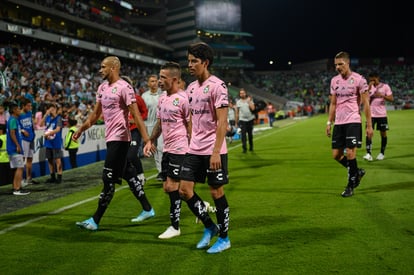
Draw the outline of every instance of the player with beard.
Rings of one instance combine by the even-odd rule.
[[[98,226],[104,214],[114,195],[115,189],[115,184],[121,184],[121,178],[127,179],[129,186],[141,183],[136,174],[130,169],[125,169],[127,153],[131,142],[131,135],[129,129],[128,113],[131,113],[145,143],[151,143],[149,138],[143,121],[138,110],[133,88],[124,80],[120,76],[120,71],[121,63],[117,56],[108,56],[101,62],[100,73],[104,81],[98,88],[95,107],[86,120],[73,135],[73,139],[77,140],[83,132],[95,124],[102,114],[103,115],[105,124],[105,136],[107,152],[104,164],[102,179],[104,185],[99,197],[97,209],[92,217],[81,222],[75,223],[78,227],[93,231],[98,230]],[[151,150],[156,149],[151,146]]]

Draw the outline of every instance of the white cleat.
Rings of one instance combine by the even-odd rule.
[[[166,231],[159,235],[158,238],[161,239],[168,239],[179,236],[181,234],[180,229],[176,229],[172,226],[169,226],[166,230]]]
[[[384,154],[381,153],[377,155],[379,156],[376,157],[376,160],[384,160],[385,157]]]
[[[363,156],[363,159],[369,161],[373,161],[373,159],[371,155],[372,154],[367,153],[367,154]]]

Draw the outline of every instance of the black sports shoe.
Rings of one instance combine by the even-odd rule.
[[[349,197],[353,195],[353,188],[351,187],[346,187],[344,191],[342,192],[341,196],[344,197]]]
[[[163,178],[161,173],[159,173],[156,178],[156,180],[161,181],[163,181]]]
[[[358,187],[362,178],[365,174],[366,173],[364,169],[360,168],[358,170],[357,180],[353,187],[354,189]]]
[[[45,181],[47,183],[56,183],[56,179],[54,178],[50,178]]]

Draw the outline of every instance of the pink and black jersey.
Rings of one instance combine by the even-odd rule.
[[[164,144],[163,145],[163,152],[167,152],[175,154],[185,154],[188,150],[188,138],[186,125],[188,125],[190,120],[190,113],[188,97],[186,93],[182,90],[169,96],[165,91],[159,96],[157,110],[157,119],[160,119]]]
[[[224,82],[212,74],[211,76],[200,85],[197,80],[189,84],[186,91],[190,102],[192,127],[192,133],[189,150],[189,153],[200,155],[211,155],[213,150],[216,137],[217,120],[215,110],[222,107],[228,107],[228,91]],[[226,142],[224,140],[219,154],[227,154],[227,149]]]
[[[128,116],[128,106],[136,101],[134,91],[132,87],[125,80],[120,79],[114,83],[110,84],[106,81],[100,85],[95,99],[102,104],[102,108],[105,124],[105,136],[106,142],[113,141],[130,141],[131,137],[129,129]]]
[[[378,93],[382,96],[388,96],[393,94],[389,85],[384,83],[379,83],[376,87],[372,86],[370,92],[370,104],[371,116],[374,118],[382,117],[386,117],[387,116],[387,112],[385,103],[385,99],[382,97],[377,97],[373,94]]]
[[[347,124],[352,123],[361,123],[360,108],[360,95],[368,90],[368,85],[366,79],[362,76],[356,72],[352,72],[350,76],[345,79],[340,75],[333,77],[331,81],[330,94],[337,96],[336,97],[336,104],[335,125]]]

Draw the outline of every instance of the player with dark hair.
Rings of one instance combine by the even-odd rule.
[[[370,106],[372,121],[372,127],[379,131],[381,136],[381,145],[380,152],[375,159],[379,160],[383,160],[385,157],[385,151],[387,144],[388,139],[387,136],[387,132],[389,129],[386,105],[385,106],[386,101],[392,102],[394,100],[392,91],[389,85],[380,81],[380,77],[377,72],[373,72],[369,74],[369,83],[371,84],[370,97]],[[363,158],[368,161],[372,161],[373,157],[371,156],[372,144],[372,139],[366,136],[366,148],[367,154]]]
[[[144,174],[143,166],[139,156],[138,156],[142,138],[137,126],[131,113],[129,113],[128,117],[129,123],[129,127],[131,134],[131,142],[128,151],[127,156],[127,160],[126,169],[130,171],[130,174],[135,176],[131,179],[126,179],[129,185],[131,190],[140,203],[143,209],[139,215],[131,220],[131,222],[140,222],[155,216],[155,212],[148,200],[146,195],[144,191],[144,185],[146,180]],[[145,120],[148,114],[148,111],[144,101],[140,95],[138,95],[134,88],[132,80],[127,76],[121,76],[121,78],[129,83],[134,91],[134,93],[139,112],[143,120]]]
[[[331,127],[334,122],[334,127],[332,135],[332,154],[334,159],[347,169],[348,173],[348,183],[341,195],[345,197],[353,196],[353,191],[359,184],[361,179],[366,172],[362,169],[358,168],[356,157],[357,148],[360,148],[362,144],[362,131],[360,109],[360,104],[363,104],[365,116],[367,122],[366,133],[368,137],[372,137],[373,132],[372,127],[369,103],[369,88],[366,79],[358,73],[354,72],[350,69],[350,57],[348,53],[344,52],[339,52],[334,59],[335,68],[339,75],[332,78],[330,88],[331,100],[329,110],[329,115],[326,130],[327,137],[331,137]],[[346,156],[343,154],[346,147]]]
[[[214,54],[213,49],[207,44],[201,42],[189,45],[187,56],[189,73],[197,79],[189,84],[186,90],[189,98],[191,113],[191,136],[189,150],[184,159],[181,170],[180,193],[181,197],[187,204],[191,210],[203,224],[205,228],[203,236],[197,245],[197,249],[203,249],[208,247],[212,238],[219,233],[219,239],[208,249],[206,253],[219,253],[231,247],[230,240],[228,236],[229,224],[229,206],[224,191],[224,185],[228,183],[228,159],[225,138],[227,129],[228,101],[228,91],[224,81],[211,74],[209,68],[213,64]],[[207,177],[210,192],[216,207],[217,226],[210,217],[203,201],[194,190],[195,182],[204,183]]]
[[[179,64],[174,62],[168,62],[161,66],[159,77],[159,86],[164,92],[160,95],[157,108],[157,121],[151,134],[151,141],[155,142],[162,133],[163,139],[163,151],[161,176],[163,179],[163,185],[164,191],[168,194],[170,201],[170,220],[171,224],[163,233],[158,236],[161,239],[169,239],[180,235],[181,233],[179,225],[181,209],[181,200],[179,192],[180,177],[179,176],[182,162],[188,150],[189,139],[191,132],[189,103],[187,94],[180,88],[181,68]],[[146,147],[143,151],[147,151]]]

